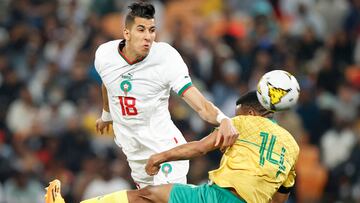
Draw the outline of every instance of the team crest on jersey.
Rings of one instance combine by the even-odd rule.
[[[272,106],[273,105],[278,104],[281,100],[290,90],[291,89],[286,90],[281,88],[274,87],[272,84],[268,83],[267,82],[268,90],[268,94],[270,98],[270,102]]]
[[[165,177],[167,177],[169,173],[170,174],[172,171],[172,165],[168,163],[166,163],[161,166],[161,170],[165,175]]]
[[[130,81],[129,80],[125,80],[121,82],[120,86],[121,90],[125,93],[126,96],[127,94],[127,93],[131,91],[132,87],[132,85]]]
[[[133,73],[127,73],[120,76],[124,79],[121,83],[120,86],[120,87],[122,91],[123,91],[126,96],[127,94],[127,93],[131,91],[132,87],[132,83],[131,82],[133,75]]]

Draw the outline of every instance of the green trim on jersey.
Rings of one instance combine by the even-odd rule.
[[[268,118],[270,121],[276,124],[278,124],[276,120],[272,118]]]
[[[192,86],[192,82],[187,83],[185,86],[184,85],[181,89],[178,93],[179,96],[182,96],[185,91],[190,87]]]

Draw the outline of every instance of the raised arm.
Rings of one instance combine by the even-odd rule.
[[[195,141],[191,142],[181,145],[169,150],[156,154],[152,155],[149,159],[146,166],[146,172],[150,175],[156,175],[160,168],[160,164],[164,163],[164,162],[180,160],[185,160],[204,155],[208,152],[214,150],[218,148],[215,144],[217,135],[219,132],[217,129],[203,139],[199,141]]]
[[[226,117],[216,106],[205,98],[196,87],[192,86],[183,94],[183,98],[188,104],[192,108],[197,112],[202,119],[208,122],[216,125],[220,124],[219,128],[219,132],[216,138],[215,146],[218,146],[223,139],[221,147],[222,152],[226,148],[232,145],[236,140],[238,136],[238,131],[234,127],[232,123],[230,118]]]
[[[220,124],[220,122],[216,120],[217,116],[221,111],[203,96],[200,92],[196,87],[192,86],[183,94],[183,100],[193,109],[197,112],[202,119],[208,122],[216,125]]]

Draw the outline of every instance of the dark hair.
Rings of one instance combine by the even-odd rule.
[[[258,100],[257,96],[256,91],[250,91],[243,95],[236,101],[236,105],[242,104],[240,105],[245,106],[252,108],[256,111],[261,114],[267,114],[268,112],[260,103]]]
[[[125,21],[125,26],[127,27],[131,25],[134,21],[135,17],[139,17],[148,19],[152,19],[154,18],[155,10],[154,6],[152,4],[144,2],[136,2],[138,3],[134,3],[127,7],[131,10],[130,11],[127,15]]]

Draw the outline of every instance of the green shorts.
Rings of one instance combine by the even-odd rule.
[[[199,185],[199,186],[187,184],[188,185],[182,184],[174,184],[172,189],[170,193],[169,203],[187,203],[185,202],[192,203],[246,203],[245,201],[240,199],[236,196],[230,191],[226,189],[220,187],[214,184],[211,185],[207,184]]]

